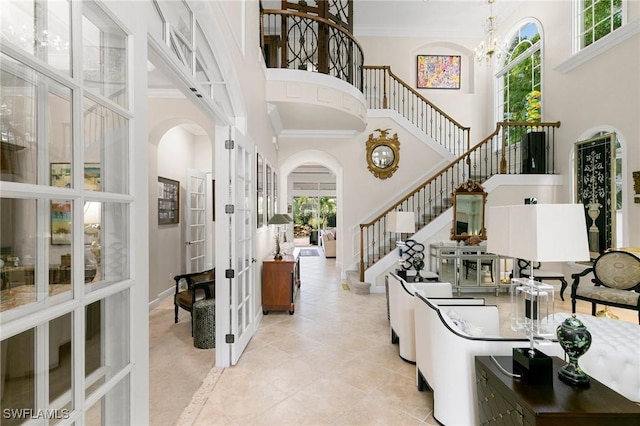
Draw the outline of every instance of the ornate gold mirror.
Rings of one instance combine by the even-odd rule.
[[[450,239],[458,241],[469,240],[468,243],[476,244],[486,239],[485,220],[484,222],[485,214],[486,193],[481,185],[472,180],[468,180],[457,188],[453,194],[453,224]]]
[[[389,129],[376,129],[375,131],[380,133],[379,138],[374,138],[374,133],[370,134],[366,144],[367,150],[366,155],[368,168],[374,176],[380,179],[385,179],[391,177],[398,167],[399,159],[399,149],[400,144],[396,132],[391,139],[387,137]]]

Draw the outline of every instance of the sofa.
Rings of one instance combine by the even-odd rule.
[[[449,426],[478,424],[478,417],[475,372],[475,355],[511,355],[514,347],[528,347],[530,341],[525,338],[511,338],[501,337],[499,333],[500,322],[498,308],[493,305],[455,305],[438,303],[416,291],[414,298],[415,323],[421,325],[415,329],[416,361],[416,373],[418,380],[418,389],[421,390],[420,380],[423,378],[432,390],[434,399],[433,416],[439,422]],[[537,347],[549,356],[564,356],[560,344],[556,343]]]
[[[452,297],[452,287],[450,283],[433,282],[413,283],[408,283],[397,275],[391,272],[387,279],[389,300],[389,316],[391,341],[393,344],[398,343],[399,347],[399,356],[404,360],[410,362],[415,362],[415,340],[414,307],[413,296],[415,291],[419,290],[429,297]]]
[[[320,243],[323,250],[326,258],[336,258],[336,234],[335,229],[328,229],[321,231]]]

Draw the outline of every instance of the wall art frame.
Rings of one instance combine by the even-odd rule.
[[[261,154],[257,152],[256,157],[256,227],[259,229],[266,223],[264,219],[264,160]]]
[[[60,202],[52,201],[50,204],[51,245],[71,245],[72,239],[72,202]]]
[[[591,258],[595,259],[607,250],[616,247],[616,229],[615,225],[616,209],[616,185],[615,178],[616,152],[615,145],[616,133],[606,133],[587,140],[575,142],[575,178],[576,186],[575,190],[576,202],[584,206],[590,254]]]
[[[461,77],[461,55],[417,55],[417,89],[460,89]]]
[[[158,177],[158,225],[171,224],[175,224],[179,223],[180,215],[180,182],[178,181],[162,177]]]
[[[72,172],[71,163],[50,163],[50,185],[55,187],[68,188],[72,188]],[[100,163],[84,163],[84,190],[101,191],[101,172]]]

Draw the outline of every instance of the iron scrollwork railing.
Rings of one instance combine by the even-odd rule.
[[[364,59],[362,48],[348,30],[325,18],[307,13],[285,10],[263,9],[261,13],[261,43],[267,67],[272,68],[281,68],[313,71],[327,74],[347,82],[362,91],[362,70]]]
[[[514,122],[498,122],[493,133],[465,152],[454,161],[371,221],[360,225],[360,262],[359,266],[360,280],[364,281],[364,271],[397,247],[395,241],[388,229],[388,214],[393,211],[411,211],[415,213],[416,230],[421,229],[452,206],[452,194],[459,185],[470,179],[482,183],[496,174],[519,174],[524,173],[555,174],[555,129],[560,126],[560,122],[540,123]],[[402,234],[400,240],[410,236]]]
[[[396,111],[450,152],[459,155],[470,148],[470,128],[463,126],[448,115],[396,76],[391,70],[389,66],[364,66],[364,86],[363,91],[367,100],[369,109],[391,109]]]

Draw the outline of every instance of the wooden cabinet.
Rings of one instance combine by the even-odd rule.
[[[545,385],[532,385],[506,375],[489,356],[475,356],[477,392],[480,425],[512,424],[527,425],[556,425],[561,426],[572,424],[584,426],[629,425],[640,425],[640,407],[591,377],[589,388],[571,386],[561,381],[557,375],[559,368],[566,363],[559,358],[553,356],[553,383]],[[508,372],[512,372],[512,356],[495,356],[496,361]]]
[[[294,302],[295,296],[300,285],[300,272],[299,257],[291,255],[284,255],[282,260],[275,260],[270,257],[263,261],[262,274],[262,305],[263,313],[267,315],[270,310],[288,310],[289,314],[294,314]]]

